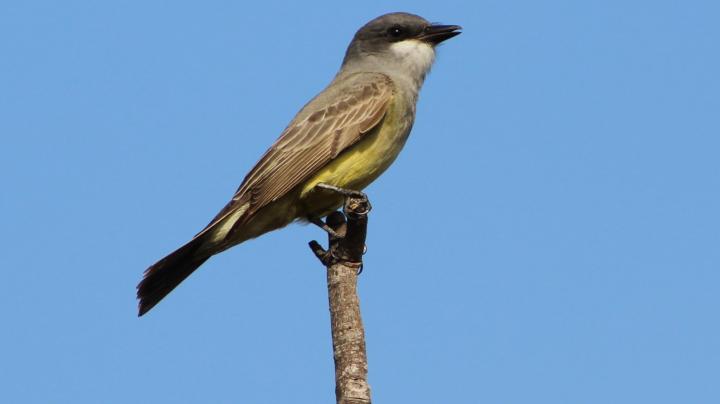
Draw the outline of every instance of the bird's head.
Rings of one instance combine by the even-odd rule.
[[[392,65],[406,71],[411,74],[423,77],[431,67],[435,56],[435,47],[444,41],[460,34],[461,27],[456,25],[446,25],[434,24],[419,16],[407,13],[398,12],[383,15],[372,20],[358,30],[348,48],[343,62],[343,66],[353,63],[361,63],[370,60],[375,63]]]

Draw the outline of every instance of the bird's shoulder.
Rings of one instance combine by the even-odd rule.
[[[314,113],[316,118],[321,114],[325,112],[341,113],[353,107],[361,107],[363,103],[375,99],[385,99],[394,95],[396,91],[396,85],[388,75],[376,72],[355,72],[347,74],[341,73],[322,91],[312,99],[301,109],[290,123],[288,128],[311,121]]]

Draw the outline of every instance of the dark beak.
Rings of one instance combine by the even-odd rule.
[[[457,25],[428,25],[423,31],[420,35],[418,39],[429,43],[434,46],[446,40],[456,36],[460,34],[462,27]]]

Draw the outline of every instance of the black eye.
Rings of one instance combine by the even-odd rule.
[[[395,25],[391,27],[390,27],[387,32],[389,36],[393,37],[394,38],[399,38],[405,34],[405,30],[400,26],[399,25]]]

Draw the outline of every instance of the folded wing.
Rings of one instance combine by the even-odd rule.
[[[393,83],[387,76],[377,73],[357,73],[346,78],[342,87],[336,89],[332,102],[328,102],[321,96],[310,102],[267,151],[245,178],[233,198],[208,226],[206,230],[239,209],[244,209],[239,225],[246,221],[261,208],[283,196],[312,176],[345,150],[357,142],[383,119],[395,91]]]

